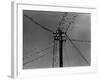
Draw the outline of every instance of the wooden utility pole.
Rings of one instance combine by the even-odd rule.
[[[66,32],[62,32],[62,31],[59,27],[56,32],[57,33],[53,33],[54,35],[54,39],[55,41],[59,41],[59,67],[63,67],[63,41],[66,41],[65,34],[66,36]]]

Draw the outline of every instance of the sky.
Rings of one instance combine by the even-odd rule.
[[[59,23],[59,22],[64,14],[64,12],[59,12],[43,11],[39,11],[23,10],[23,64],[24,64],[23,67],[25,69],[44,68],[50,68],[52,67],[53,59],[53,34],[50,32],[45,30],[38,25],[33,22],[28,18],[25,16],[24,15],[26,15],[30,17],[40,24],[51,30],[55,32]],[[73,22],[70,26],[70,27],[67,32],[70,37],[70,39],[81,40],[86,40],[91,41],[91,22],[91,14],[87,13],[78,13],[68,12],[67,17],[65,19],[65,24],[61,26],[64,27],[64,31],[66,31],[67,25],[70,21],[74,21]],[[84,66],[88,66],[88,64],[86,62],[80,55],[70,42],[68,39],[66,42],[63,42],[63,66],[66,67]],[[90,51],[91,46],[90,42],[83,42],[73,41],[73,42],[80,50],[82,54],[90,64],[91,61],[90,57],[91,53]],[[56,61],[56,66],[54,67],[60,67],[58,66],[59,54],[59,45],[57,42]],[[74,18],[76,19],[71,18],[75,15],[78,15]],[[49,49],[46,49],[47,48]],[[47,50],[44,50],[45,49]],[[41,51],[42,50],[44,51]],[[45,56],[42,56],[43,55]],[[43,57],[40,57],[41,56]],[[39,57],[41,58],[38,58]]]

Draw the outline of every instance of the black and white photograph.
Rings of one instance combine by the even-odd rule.
[[[52,5],[40,4],[24,3],[20,3],[14,2],[12,5],[12,45],[11,64],[12,62],[11,69],[11,73],[12,77],[17,78],[26,78],[47,76],[65,75],[70,74],[85,73],[96,72],[97,70],[97,62],[96,64],[97,58],[97,41],[95,37],[99,37],[96,34],[97,29],[96,24],[96,16],[97,18],[96,8],[76,5],[78,6],[70,5]]]
[[[22,16],[23,18],[23,54],[23,68],[24,70],[29,69],[36,69],[51,68],[55,68],[72,67],[76,67],[91,66],[91,13],[74,12],[70,12],[52,11],[32,10],[25,10],[24,8]]]

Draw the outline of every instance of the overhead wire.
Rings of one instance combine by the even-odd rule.
[[[79,40],[71,39],[71,41],[80,42],[85,42],[90,43],[92,41],[88,40]]]
[[[71,39],[72,41],[79,42],[85,42],[90,43],[92,41],[88,40],[81,40]],[[70,29],[70,25],[75,21],[70,21],[68,25],[67,24],[68,27],[66,28],[66,32],[67,34],[69,27]],[[75,17],[74,15],[72,19],[75,20],[75,18],[79,15],[75,15]]]
[[[27,15],[23,15],[33,22],[39,26],[43,29],[45,30],[53,33],[53,31],[47,28],[40,24],[32,18]]]
[[[36,57],[36,58],[24,63],[22,64],[24,65],[29,64],[27,63],[33,62],[43,57],[48,54],[50,53],[46,53],[38,57]]]
[[[73,41],[80,42],[91,42],[88,40],[80,40],[70,39],[70,38],[66,33],[66,39],[68,39],[72,45],[76,50],[78,53],[84,60],[89,66],[90,64],[86,58],[85,58],[80,50],[73,42]],[[32,18],[27,15],[23,15],[33,22],[45,30],[53,33],[53,31],[43,26],[37,22]],[[22,64],[25,65],[29,63],[39,59],[49,53],[46,53],[36,58],[29,61],[25,63]],[[60,27],[63,22],[65,16],[66,17],[67,15],[68,14],[64,13],[65,15],[64,14],[62,18],[59,22],[58,28],[59,27]],[[48,47],[44,49],[39,52],[35,52],[37,53],[40,53],[52,47]],[[71,22],[72,23],[71,21],[66,29],[67,32],[70,27]],[[54,67],[54,52],[53,55],[53,64],[52,64]],[[32,56],[31,54],[30,56]],[[75,15],[75,17],[76,17],[76,16]],[[55,44],[54,43],[54,45],[55,45]]]
[[[54,39],[54,43],[53,52],[53,61],[52,66],[55,67],[56,65],[54,64],[57,64],[56,59],[55,55],[56,57],[56,51],[55,51],[57,48],[57,44],[55,40]],[[59,20],[57,29],[60,28],[61,25],[64,25],[62,24],[65,19],[64,20],[65,15],[66,17],[68,13],[66,12],[65,12],[60,20]]]
[[[86,42],[86,39],[85,41],[83,40],[74,40],[69,38],[68,34],[67,33],[66,35],[66,41],[68,39],[72,45],[76,50],[78,53],[84,60],[89,66],[90,64],[86,58],[85,58],[80,50],[73,42],[73,41],[84,42],[82,41]],[[66,30],[66,34],[68,30],[70,27],[70,25],[75,21],[71,21],[71,23],[70,21]],[[77,15],[73,17],[73,19],[77,17]],[[64,17],[63,16],[63,18],[64,18]],[[89,42],[89,41],[88,40],[88,42]]]
[[[58,23],[58,27],[60,27],[65,19],[64,19],[67,15],[69,13],[65,12],[64,13],[62,16],[62,17]]]
[[[78,53],[84,60],[89,66],[90,64],[86,58],[85,58],[80,50],[73,42],[69,37],[67,34],[66,37],[70,42],[74,48],[75,48]]]
[[[39,51],[32,54],[26,57],[23,58],[25,59],[29,58],[36,54],[40,54],[40,53],[49,49],[53,47],[53,44],[48,47]]]

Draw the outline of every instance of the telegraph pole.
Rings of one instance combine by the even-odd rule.
[[[63,32],[59,27],[56,32],[57,33],[53,33],[54,35],[54,39],[55,41],[59,41],[59,67],[63,67],[63,42],[66,41],[66,36],[65,38],[66,32]]]
[[[61,30],[57,31],[59,32],[59,67],[63,67],[63,44],[62,35],[62,31]]]

